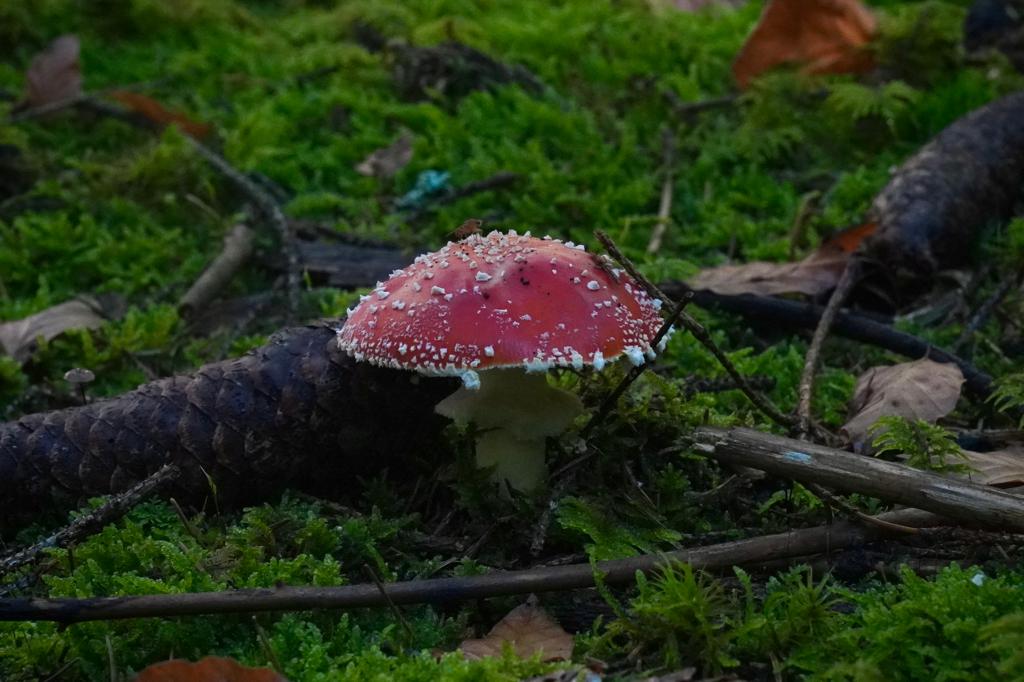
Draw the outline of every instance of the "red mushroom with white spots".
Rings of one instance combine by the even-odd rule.
[[[625,272],[613,268],[609,260],[586,253],[582,247],[546,237],[542,239],[512,232],[473,236],[417,258],[413,264],[381,283],[352,310],[338,335],[340,347],[360,361],[437,376],[459,376],[464,385],[437,405],[435,411],[460,423],[474,423],[479,431],[476,443],[477,464],[494,467],[495,479],[527,492],[536,488],[546,479],[545,438],[562,433],[583,409],[577,396],[548,384],[547,370],[557,367],[601,367],[624,356],[636,366],[655,356],[651,344],[662,324],[659,301],[648,296]]]

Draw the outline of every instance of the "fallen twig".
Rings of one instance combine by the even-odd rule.
[[[705,328],[695,319],[683,310],[679,317],[680,323],[703,345],[712,353],[741,390],[753,404],[776,423],[788,427],[795,423],[792,418],[780,412],[768,399],[753,388],[728,357],[715,343]],[[595,236],[611,255],[651,296],[670,303],[674,300],[638,271],[634,264],[624,255],[612,239],[604,231],[596,230]],[[679,295],[683,295],[687,289],[683,289]]]
[[[981,327],[985,324],[1001,301],[1019,284],[1020,275],[1006,278],[997,288],[982,304],[963,330],[960,336],[950,349],[954,353],[958,353]]]
[[[254,234],[245,224],[238,224],[225,236],[222,250],[181,298],[178,306],[186,315],[203,308],[214,299],[233,277],[253,252]]]
[[[446,205],[481,192],[505,188],[518,182],[523,178],[521,174],[508,171],[500,171],[479,181],[473,181],[452,189],[448,192],[432,198],[427,202],[411,211],[405,219],[409,222],[415,222],[438,207]]]
[[[685,102],[672,90],[664,88],[661,93],[678,117],[688,119],[696,114],[711,110],[731,107],[739,102],[740,96],[737,92],[722,96],[689,102]]]
[[[65,624],[89,621],[150,617],[169,617],[204,614],[385,606],[389,601],[394,604],[443,603],[510,595],[569,590],[591,587],[595,584],[594,568],[602,574],[602,583],[610,585],[633,583],[637,570],[648,574],[671,561],[687,562],[696,568],[708,571],[728,570],[737,565],[757,566],[766,562],[833,551],[890,535],[885,529],[840,522],[835,524],[695,548],[609,561],[544,567],[475,576],[407,581],[382,585],[370,584],[330,587],[287,587],[211,592],[75,599],[67,598],[54,599],[22,598],[0,600],[0,621],[53,621]],[[914,509],[879,515],[884,519],[898,524],[919,527],[942,525],[943,519]]]
[[[774,475],[843,491],[859,493],[933,512],[957,521],[1024,533],[1024,498],[1001,490],[874,458],[743,428],[727,429],[700,427],[694,434],[696,449],[724,463],[754,468]]]
[[[172,465],[165,465],[129,489],[112,497],[99,507],[78,517],[68,525],[40,542],[18,551],[0,560],[0,575],[13,571],[37,560],[44,551],[51,548],[68,546],[85,538],[125,514],[158,488],[175,479],[179,473],[178,468]]]
[[[298,254],[291,229],[277,201],[241,172],[233,167],[225,158],[182,130],[182,134],[196,153],[245,193],[279,235],[282,250],[286,257],[287,267],[286,280],[288,307],[288,322],[293,324],[297,313],[301,281]],[[71,107],[81,107],[101,115],[116,118],[135,126],[150,129],[160,129],[161,126],[139,115],[108,104],[93,95],[85,95],[28,110],[10,118],[11,122],[24,120]]]
[[[601,423],[615,405],[626,390],[648,367],[650,363],[644,363],[634,367],[621,379],[612,392],[608,394],[580,432],[581,437],[586,438],[595,425]],[[684,308],[690,301],[693,295],[684,295],[674,306],[651,342],[651,346],[657,348],[684,312]]]
[[[663,155],[663,168],[664,178],[662,186],[658,214],[647,248],[647,253],[653,254],[660,250],[665,233],[670,222],[671,211],[673,200],[674,178],[674,161],[676,146],[676,140],[670,129],[666,127],[663,131],[662,139]]]
[[[796,431],[799,439],[806,439],[811,427],[811,405],[814,381],[820,356],[824,342],[832,326],[839,311],[859,277],[860,269],[860,259],[854,256],[848,262],[819,319],[806,354],[804,367],[799,384]]]
[[[288,306],[288,322],[293,323],[298,310],[301,281],[298,253],[292,230],[278,202],[243,173],[235,168],[222,156],[192,137],[182,133],[194,151],[247,195],[278,234],[286,261],[286,282]]]
[[[869,344],[914,359],[928,357],[939,362],[951,362],[957,364],[965,376],[965,389],[977,398],[986,399],[992,390],[992,377],[976,368],[972,364],[917,337],[895,329],[888,325],[849,311],[840,311],[833,325],[833,333],[849,339]],[[822,314],[823,306],[778,298],[750,295],[733,296],[716,294],[708,291],[696,291],[693,303],[703,308],[716,308],[768,324],[775,328],[815,328]],[[661,287],[674,294],[690,290],[684,282],[662,282]]]

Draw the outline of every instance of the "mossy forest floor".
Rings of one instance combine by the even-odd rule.
[[[175,127],[157,134],[79,110],[13,124],[3,115],[21,93],[30,57],[63,32],[79,35],[87,91],[130,87],[215,128],[208,143],[282,202],[286,214],[353,237],[385,241],[415,251],[438,247],[467,217],[595,245],[593,229],[607,231],[653,279],[681,278],[726,260],[790,260],[838,229],[857,223],[893,167],[958,116],[1024,84],[1024,79],[996,55],[967,61],[960,46],[965,2],[881,2],[880,75],[869,82],[781,73],[762,78],[739,103],[681,119],[661,90],[689,103],[733,92],[730,63],[760,13],[760,3],[687,14],[653,1],[291,0],[38,0],[0,6],[0,320],[18,319],[83,293],[115,292],[129,301],[125,317],[91,332],[70,332],[40,347],[25,365],[0,355],[0,415],[4,418],[76,404],[64,371],[83,366],[97,374],[89,396],[115,395],[148,380],[242,353],[284,324],[283,303],[203,336],[187,328],[174,304],[221,247],[223,235],[246,216],[245,196],[195,154]],[[681,333],[589,439],[598,456],[581,471],[554,513],[540,557],[530,556],[545,500],[495,500],[480,477],[453,463],[426,477],[401,471],[356,482],[341,507],[291,493],[246,511],[185,509],[187,525],[169,503],[152,500],[71,550],[54,551],[10,594],[64,596],[122,595],[281,585],[367,583],[370,568],[384,580],[471,574],[565,557],[604,559],[752,536],[827,522],[831,513],[800,486],[767,479],[710,504],[697,494],[721,484],[729,475],[706,459],[671,446],[701,422],[777,430],[736,391],[692,392],[687,379],[723,377],[721,366],[691,336]],[[744,679],[903,680],[1024,680],[1024,579],[1013,551],[945,567],[956,555],[922,560],[902,544],[870,555],[873,568],[850,577],[805,567],[711,578],[679,568],[617,596],[622,609],[578,633],[575,660],[602,659],[608,679],[635,679],[695,666],[699,677],[733,673]],[[155,661],[217,654],[279,669],[292,680],[516,680],[559,667],[508,657],[469,663],[452,651],[461,639],[485,631],[520,599],[499,599],[444,608],[403,607],[406,629],[388,609],[98,622],[71,626],[0,623],[0,679],[123,679]],[[423,46],[454,40],[530,70],[545,86],[537,93],[512,85],[410,101],[399,92],[386,54],[370,52],[355,39],[369,26],[385,38]],[[693,310],[745,374],[774,379],[770,397],[787,411],[794,408],[807,337],[792,329],[752,330],[736,317]],[[995,226],[977,246],[977,258],[991,266],[941,326],[919,316],[898,324],[942,346],[955,342],[967,318],[1024,256],[1024,223]],[[828,428],[841,425],[857,373],[894,355],[836,338],[827,345],[814,410]],[[511,170],[519,182],[410,215],[392,208],[423,170],[446,171],[455,187]],[[1013,295],[963,351],[997,378],[1020,364],[1020,330],[999,323],[1024,311]],[[261,229],[256,257],[222,294],[229,298],[282,290],[276,233]],[[645,254],[661,194],[664,130],[678,140],[671,225],[658,253]],[[360,175],[353,166],[405,132],[413,136],[413,160],[389,181]],[[339,316],[359,295],[307,279],[302,290],[302,317]],[[621,374],[615,369],[565,380],[593,410]],[[964,401],[947,423],[1011,425],[989,407]],[[792,225],[810,201],[812,209],[794,245]],[[29,542],[53,527],[40,524],[15,539]],[[566,436],[560,464],[572,459],[573,434]],[[884,505],[855,497],[850,501],[871,512]],[[452,429],[453,451],[466,450],[465,438]]]

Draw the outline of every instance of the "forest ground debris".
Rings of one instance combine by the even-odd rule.
[[[92,369],[91,401],[121,394],[146,380],[142,369],[167,377],[261,346],[281,322],[271,309],[205,336],[185,325],[174,304],[207,265],[237,220],[238,196],[229,181],[201,160],[176,128],[141,133],[121,107],[85,100],[63,114],[8,121],[32,55],[69,30],[79,36],[89,93],[147,83],[146,96],[217,126],[212,148],[276,199],[286,214],[350,238],[398,243],[410,253],[434,248],[468,216],[585,243],[595,227],[607,231],[653,282],[681,280],[722,261],[786,261],[801,196],[820,191],[818,209],[804,224],[806,245],[860,219],[895,167],[962,114],[1024,86],[1021,77],[999,55],[961,60],[961,3],[878,1],[877,58],[883,83],[775,72],[758,79],[739,99],[730,90],[730,64],[758,15],[757,2],[685,15],[642,3],[524,2],[481,7],[428,2],[272,3],[131,0],[131,12],[106,12],[91,2],[0,3],[0,91],[0,191],[0,317],[17,320],[86,292],[119,292],[130,304],[127,315],[92,332],[71,331],[41,345],[28,364],[0,356],[0,411],[7,420],[80,403],[62,376],[72,366]],[[361,582],[368,562],[386,583],[424,576],[457,577],[578,557],[623,558],[822,524],[829,512],[802,487],[767,476],[741,480],[677,443],[699,424],[779,429],[739,391],[692,392],[685,377],[729,378],[714,354],[689,335],[677,334],[654,372],[644,372],[592,436],[595,455],[576,471],[575,493],[551,513],[544,551],[534,559],[528,549],[543,500],[496,501],[470,469],[471,453],[424,445],[399,467],[361,479],[339,498],[356,516],[286,497],[242,512],[181,502],[194,536],[165,502],[148,502],[68,550],[52,549],[38,576],[22,575],[15,593],[27,597],[117,596]],[[811,556],[816,576],[766,578],[778,565],[750,574],[753,619],[721,630],[721,667],[749,679],[774,675],[922,679],[938,669],[962,676],[1007,678],[1019,653],[1020,546],[1011,538],[991,542],[986,555],[924,532],[912,539]],[[403,606],[413,644],[387,608],[258,615],[262,638],[249,619],[227,616],[84,623],[62,630],[49,623],[0,623],[0,674],[15,679],[108,677],[110,652],[126,673],[167,657],[230,654],[250,665],[266,665],[270,647],[290,679],[521,679],[548,673],[551,667],[510,657],[474,662],[429,652],[450,649],[471,629],[483,633],[515,603],[501,598],[447,607]],[[821,310],[813,302],[745,300],[688,311],[742,376],[768,376],[773,383],[757,387],[785,413],[792,410],[807,341],[791,331],[814,325]],[[902,318],[893,328],[865,314],[842,312],[826,348],[814,393],[815,412],[830,429],[843,423],[857,368],[891,362],[890,352],[937,358],[968,322],[956,316],[935,324]],[[458,41],[503,64],[523,64],[545,87],[479,84],[450,97],[402,100],[388,56],[357,44],[360,25],[418,48]],[[995,376],[1003,388],[996,405],[963,401],[947,420],[962,430],[1007,430],[1020,414],[998,408],[1024,403],[1009,376],[1019,364],[1020,295],[1011,290],[972,337],[962,367],[970,396],[988,396]],[[608,678],[627,678],[637,669],[628,652],[639,646],[645,666],[664,671],[667,642],[691,632],[670,616],[677,599],[645,594],[642,624],[608,651]],[[411,222],[393,204],[429,169],[444,169],[457,189],[507,171],[518,174],[514,192],[495,187],[434,204]],[[981,233],[978,249],[994,273],[962,297],[963,309],[976,310],[1015,269],[1004,255],[1022,253],[1024,220]],[[665,179],[650,132],[682,116],[671,220],[659,253],[642,261]],[[268,238],[257,238],[256,258],[222,292],[227,301],[264,300],[280,267]],[[388,183],[353,171],[364,154],[393,140],[404,127],[414,135],[415,158]],[[302,315],[340,316],[358,295],[309,281],[301,291]],[[557,377],[595,408],[622,375],[610,367],[602,375]],[[820,569],[843,572],[842,607],[819,620],[798,617],[820,611]],[[978,564],[925,579],[890,570],[903,561],[928,574],[951,561]],[[733,304],[766,314],[772,325],[748,325],[723,308]],[[637,89],[638,73],[689,104],[676,109],[660,91]],[[868,515],[885,509],[881,502],[853,494],[843,499]],[[51,532],[42,521],[15,538],[24,546]],[[597,652],[594,635],[582,633],[577,657]],[[735,580],[724,580],[727,600],[747,593]],[[914,658],[931,646],[935,659]],[[587,609],[567,611],[580,622]]]

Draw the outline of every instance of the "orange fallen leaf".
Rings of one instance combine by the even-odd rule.
[[[192,662],[176,659],[151,665],[141,671],[135,679],[135,682],[288,682],[286,678],[268,668],[256,668],[244,666],[229,658],[209,656],[197,662]]]
[[[858,73],[873,69],[873,56],[864,48],[876,32],[876,20],[870,11],[857,0],[769,0],[756,27],[747,40],[733,64],[733,74],[742,89],[746,89],[753,78],[771,69],[788,63],[800,65],[805,73]]]
[[[124,90],[114,90],[107,94],[125,107],[159,126],[177,125],[186,133],[192,137],[199,139],[206,137],[213,128],[208,124],[195,121],[180,113],[168,110],[156,100],[147,96]]]
[[[504,644],[509,644],[517,656],[524,659],[529,658],[539,652],[543,661],[567,660],[571,658],[574,642],[573,636],[568,633],[542,609],[529,602],[515,608],[493,627],[485,638],[465,640],[459,647],[467,659],[474,660],[487,657],[501,657]]]
[[[866,222],[866,223],[848,228],[835,233],[823,242],[819,250],[830,249],[840,252],[851,254],[856,251],[865,240],[876,231],[878,226],[876,222]]]
[[[948,414],[955,408],[961,393],[964,377],[959,367],[952,363],[940,363],[924,358],[916,361],[887,366],[871,367],[859,377],[851,403],[852,416],[841,429],[854,443],[863,443],[869,438],[868,432],[878,419],[885,416],[896,416],[932,422]]]
[[[54,40],[45,50],[34,56],[26,73],[26,104],[32,109],[73,99],[82,95],[82,78],[80,62],[80,43],[75,35],[63,35]]]

